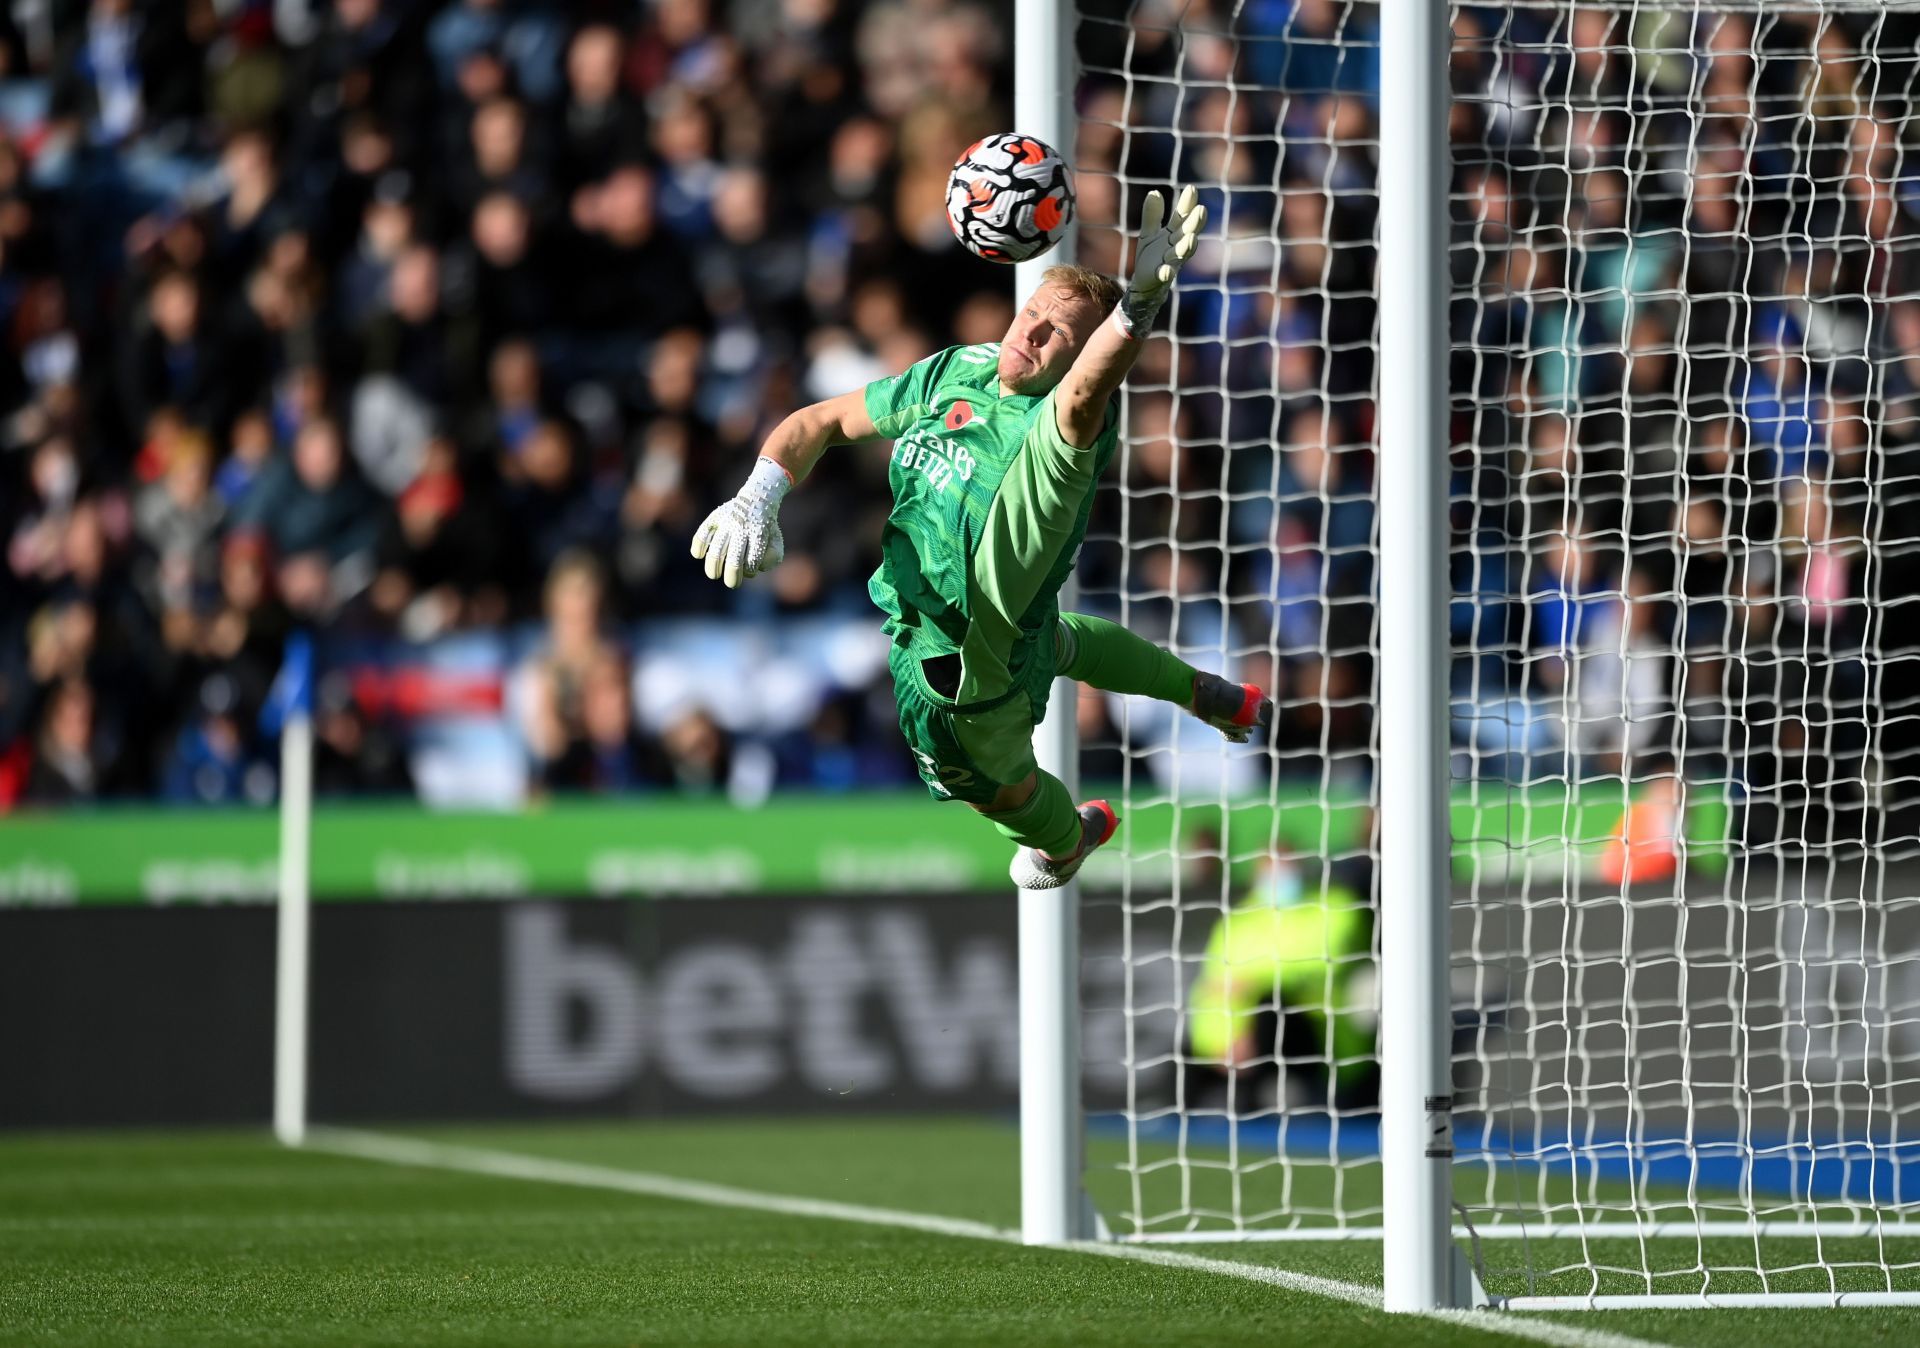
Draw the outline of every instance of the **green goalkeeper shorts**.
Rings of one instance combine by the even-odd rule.
[[[934,799],[989,805],[1002,788],[1023,782],[1037,768],[1031,741],[1036,720],[1034,700],[1023,686],[988,701],[960,705],[934,688],[927,666],[909,649],[897,646],[889,653],[901,729],[920,776]],[[933,678],[939,678],[939,661],[935,660]]]

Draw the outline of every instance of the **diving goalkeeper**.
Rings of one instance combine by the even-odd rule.
[[[1063,783],[1037,766],[1031,744],[1056,673],[1111,692],[1147,695],[1181,706],[1239,743],[1270,722],[1273,704],[1260,689],[1197,671],[1171,653],[1103,619],[1058,611],[1057,594],[1072,572],[1091,509],[1094,485],[1116,453],[1118,413],[1113,401],[1206,218],[1188,187],[1168,213],[1157,191],[1146,202],[1129,285],[1079,267],[1051,266],[999,344],[948,348],[893,377],[799,410],[773,430],[741,492],[707,517],[692,541],[692,553],[731,588],[779,563],[785,554],[777,517],[781,500],[829,446],[891,437],[889,480],[893,501],[869,595],[885,613],[901,728],[931,794],[971,805],[1018,847],[1010,872],[1022,889],[1047,889],[1067,883],[1092,851],[1111,837],[1118,820],[1104,800],[1076,806]]]

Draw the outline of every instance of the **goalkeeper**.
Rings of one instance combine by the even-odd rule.
[[[1196,671],[1169,652],[1103,619],[1058,611],[1057,593],[1071,574],[1088,522],[1095,484],[1116,452],[1118,419],[1114,399],[1206,218],[1189,187],[1167,213],[1159,192],[1147,199],[1129,286],[1079,267],[1051,266],[999,344],[948,348],[893,377],[792,413],[772,432],[739,495],[707,517],[692,541],[692,554],[729,587],[778,565],[784,555],[777,514],[782,499],[829,446],[891,437],[890,485],[893,501],[869,595],[884,612],[902,731],[932,795],[970,804],[1018,847],[1010,873],[1023,889],[1062,886],[1115,830],[1116,816],[1103,800],[1076,806],[1063,783],[1036,766],[1031,741],[1057,672],[1107,691],[1147,695],[1180,705],[1239,743],[1270,722],[1273,704],[1260,690]]]

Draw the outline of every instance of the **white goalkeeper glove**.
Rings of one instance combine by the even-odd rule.
[[[758,459],[748,479],[733,499],[712,511],[692,539],[691,555],[704,560],[707,577],[722,580],[730,588],[737,588],[743,580],[769,571],[784,559],[784,543],[777,519],[780,502],[794,484],[785,469],[770,459]]]
[[[1181,191],[1168,217],[1163,195],[1155,190],[1145,200],[1132,275],[1126,292],[1115,311],[1115,320],[1128,338],[1143,339],[1171,290],[1180,269],[1196,250],[1197,236],[1207,219],[1206,209],[1198,204],[1196,191],[1190,185]]]

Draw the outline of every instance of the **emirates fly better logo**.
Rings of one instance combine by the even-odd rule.
[[[923,474],[934,491],[944,494],[948,485],[956,476],[963,482],[970,480],[976,465],[972,454],[962,442],[935,434],[921,421],[895,442],[894,461],[901,470]],[[954,403],[944,418],[942,427],[949,432],[959,431],[974,419],[974,410],[969,402],[962,400]]]

